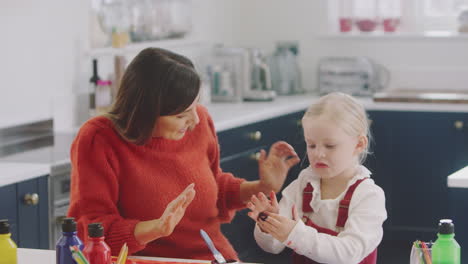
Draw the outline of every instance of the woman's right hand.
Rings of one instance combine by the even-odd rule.
[[[253,219],[253,220],[258,221],[258,217],[260,213],[265,212],[269,212],[277,214],[279,213],[279,207],[275,192],[271,191],[269,195],[269,200],[264,193],[260,192],[257,196],[253,195],[250,202],[247,205],[247,209],[248,207],[251,211],[252,212],[248,212],[248,216]]]
[[[158,238],[168,236],[172,233],[175,227],[180,221],[184,215],[187,207],[191,203],[195,196],[194,183],[192,183],[178,196],[168,204],[163,214],[160,218],[148,221],[143,221],[138,223],[135,228],[135,237],[137,241],[141,244],[146,244]]]

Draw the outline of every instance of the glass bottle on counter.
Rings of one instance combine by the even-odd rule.
[[[92,116],[96,115],[96,89],[98,81],[101,80],[98,74],[98,64],[97,59],[93,59],[92,63],[93,65],[93,74],[90,79],[89,82],[89,110],[90,116]]]
[[[0,264],[16,264],[17,262],[17,247],[15,243],[11,238],[10,226],[8,222],[8,220],[4,219],[0,221]]]
[[[103,114],[107,112],[109,110],[112,103],[112,82],[108,80],[104,81],[105,80],[98,80],[97,83],[95,93],[95,104],[96,114]]]
[[[70,246],[78,246],[79,250],[83,250],[84,245],[77,235],[77,230],[76,223],[73,218],[65,218],[62,223],[62,235],[59,239],[56,244],[56,264],[73,264],[77,263],[73,260],[72,255],[70,250]]]
[[[105,239],[104,234],[104,229],[101,223],[92,223],[88,225],[88,240],[84,248],[83,252],[88,261],[93,264],[111,264],[111,250],[104,240]]]

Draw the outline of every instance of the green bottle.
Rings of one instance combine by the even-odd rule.
[[[432,247],[432,260],[433,264],[460,264],[460,246],[454,238],[454,225],[451,219],[442,219],[439,223],[437,238]]]
[[[17,262],[17,247],[13,240],[11,238],[10,228],[9,227],[8,220],[4,219],[0,221],[0,264],[16,264]]]

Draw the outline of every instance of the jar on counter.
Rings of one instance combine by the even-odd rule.
[[[339,3],[339,12],[338,16],[339,22],[339,31],[343,33],[345,32],[349,32],[352,30],[353,20],[353,10],[354,0],[340,0]]]
[[[358,28],[361,32],[373,32],[376,28],[378,24],[377,7],[377,1],[373,0],[354,0],[354,4],[353,9],[355,17],[355,23]]]
[[[401,0],[379,0],[378,14],[382,22],[384,32],[395,32],[397,28],[400,24],[402,13],[401,4]]]

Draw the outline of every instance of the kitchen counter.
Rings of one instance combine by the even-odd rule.
[[[26,163],[2,162],[0,165],[0,187],[3,186],[19,182],[46,175],[50,173],[50,166],[44,164]]]
[[[30,249],[18,248],[18,264],[49,264],[56,263],[56,256],[54,250],[44,250]],[[188,263],[192,263],[196,262],[198,263],[206,261],[180,259],[166,258],[146,258],[144,259],[155,260],[173,262]],[[208,264],[211,262],[207,261],[205,262]]]
[[[282,115],[304,110],[320,97],[314,94],[304,94],[300,95],[281,96],[270,102],[252,102],[230,103],[213,103],[206,105],[212,117],[217,131],[221,131],[256,122]],[[366,110],[389,111],[414,111],[437,112],[468,112],[468,104],[431,103],[387,102],[375,102],[371,97],[356,97],[364,106]]]
[[[216,103],[211,103],[206,105],[213,119],[216,130],[219,132],[226,130],[299,111],[304,111],[311,104],[320,97],[314,94],[300,94],[302,95],[280,96],[273,101],[267,102]],[[42,176],[34,169],[41,168],[39,171],[53,170],[58,166],[64,166],[69,165],[69,156],[70,146],[79,128],[75,128],[67,133],[54,134],[54,146],[40,148],[11,155],[0,158],[0,186],[17,182],[35,177]],[[357,97],[367,110],[380,111],[415,111],[438,112],[468,112],[468,105],[464,104],[418,103],[384,102],[375,102],[371,97]],[[4,163],[18,163],[14,166],[4,164]],[[24,164],[17,164],[21,162]]]
[[[448,187],[457,188],[468,188],[468,166],[448,176],[447,183]]]

